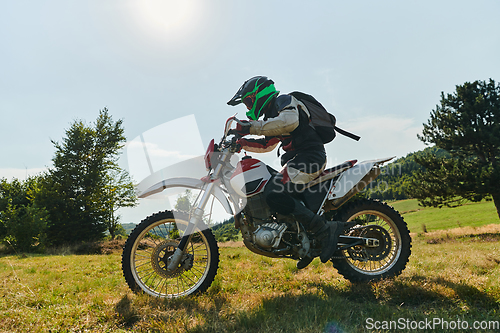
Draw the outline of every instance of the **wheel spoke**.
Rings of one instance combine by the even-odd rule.
[[[177,268],[173,270],[167,270],[169,259],[175,251],[179,243],[179,238],[173,240],[170,233],[173,225],[177,224],[181,236],[186,228],[189,219],[159,218],[146,226],[135,239],[130,252],[130,266],[133,278],[138,287],[150,295],[164,297],[180,297],[197,291],[203,283],[204,291],[211,283],[204,283],[211,269],[216,269],[212,273],[209,282],[213,281],[218,264],[218,253],[215,241],[210,230],[206,231],[196,230],[191,240],[187,245],[187,250]],[[211,238],[212,246],[207,238],[207,231]],[[124,274],[126,260],[122,260],[124,264]],[[215,266],[212,259],[216,258]],[[215,249],[217,253],[212,254]]]
[[[354,250],[348,249],[343,251],[347,261],[352,267],[364,273],[377,273],[385,270],[392,265],[397,258],[398,255],[397,250],[400,239],[395,235],[396,227],[390,219],[380,214],[376,214],[372,212],[365,211],[361,211],[350,219],[351,221],[355,221],[363,224],[364,227],[375,226],[384,230],[391,242],[391,248],[385,257],[379,260],[370,260],[368,249],[360,248],[356,250],[360,253],[368,253],[368,261],[359,261],[357,256],[353,257],[350,253]]]

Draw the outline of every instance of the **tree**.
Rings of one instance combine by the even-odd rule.
[[[212,230],[217,241],[222,242],[233,241],[237,241],[239,238],[239,230],[235,228],[234,223],[234,217],[232,217],[212,227]]]
[[[178,211],[182,211],[188,213],[188,215],[191,211],[193,203],[195,199],[193,194],[191,190],[187,189],[183,194],[178,197],[174,208]],[[170,236],[173,238],[177,238],[180,236],[178,228],[176,224],[174,223],[173,227],[170,231]]]
[[[183,194],[179,196],[176,202],[175,207],[176,210],[185,212],[190,213],[193,203],[195,199],[193,194],[191,190],[187,189]]]
[[[118,239],[123,239],[127,237],[127,232],[123,226],[124,225],[118,224],[114,231],[114,236]]]
[[[410,188],[412,196],[419,199],[424,206],[454,206],[462,204],[467,200],[474,201],[479,201],[488,196],[492,197],[500,218],[500,166],[498,162],[500,155],[500,87],[491,78],[489,82],[481,81],[467,82],[460,86],[456,86],[456,91],[452,94],[441,94],[441,103],[431,112],[431,116],[418,138],[426,144],[432,144],[447,151],[450,156],[438,156],[430,153],[416,159],[417,163],[423,166],[425,170],[416,172]]]
[[[47,226],[48,216],[46,209],[38,205],[34,198],[34,193],[39,190],[41,176],[37,177],[32,177],[22,182],[16,179],[9,183],[4,179],[0,179],[0,241],[13,247],[17,251],[24,252],[41,251],[46,245],[46,235],[45,231]]]
[[[123,235],[124,230],[120,223],[120,216],[116,214],[117,210],[124,207],[132,207],[136,205],[137,199],[135,193],[135,189],[127,172],[115,166],[116,167],[111,168],[105,178],[106,180],[104,196],[108,214],[108,216],[105,223],[112,239],[115,239],[115,236],[119,235]]]
[[[66,136],[61,143],[53,141],[56,151],[53,160],[53,167],[49,171],[44,183],[44,191],[39,194],[44,205],[48,209],[50,217],[47,233],[49,239],[53,245],[97,240],[104,237],[104,231],[115,226],[117,222],[114,216],[114,211],[123,205],[134,205],[136,198],[132,190],[132,185],[128,175],[119,168],[117,161],[125,140],[122,120],[113,121],[106,108],[101,110],[97,119],[93,126],[87,126],[83,120],[75,121],[66,132]]]

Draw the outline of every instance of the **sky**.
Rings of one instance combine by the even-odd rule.
[[[12,1],[0,0],[0,178],[25,177],[51,167],[55,149],[51,140],[60,142],[74,120],[83,120],[90,124],[97,118],[100,110],[107,107],[114,120],[123,119],[126,137],[131,143],[143,133],[184,116],[194,115],[195,125],[165,144],[173,150],[182,141],[190,141],[184,136],[194,129],[197,144],[190,156],[204,150],[211,138],[220,139],[227,118],[238,112],[238,117],[245,118],[245,106],[229,107],[226,103],[245,80],[256,75],[269,76],[282,93],[298,90],[314,95],[337,119],[337,125],[362,137],[359,142],[340,136],[327,146],[329,166],[353,159],[364,160],[392,156],[400,157],[426,147],[417,137],[443,93],[452,93],[457,85],[477,80],[500,79],[500,2],[493,0],[463,1],[383,1],[322,1],[162,0]],[[266,163],[272,164],[276,154],[264,157]]]

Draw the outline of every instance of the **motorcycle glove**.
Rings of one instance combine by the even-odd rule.
[[[241,121],[245,124],[242,125],[238,123],[236,127],[236,131],[239,135],[244,136],[249,134],[250,132],[251,123],[247,121]]]

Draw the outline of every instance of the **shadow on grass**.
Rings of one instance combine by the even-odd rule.
[[[129,296],[130,295],[126,295],[116,304],[115,309],[119,317],[122,324],[126,327],[130,327],[135,323],[140,320],[140,316],[137,310],[133,307],[132,302]]]
[[[391,320],[395,318],[414,318],[421,320],[426,317],[455,318],[462,315],[468,319],[481,320],[497,318],[500,307],[500,302],[490,295],[466,283],[456,283],[440,278],[433,279],[425,276],[413,276],[362,284],[350,284],[334,285],[327,283],[314,283],[305,285],[304,293],[285,293],[274,296],[262,295],[260,302],[251,308],[243,308],[231,301],[232,294],[222,292],[196,297],[169,300],[155,299],[148,299],[146,308],[159,310],[154,319],[161,322],[161,327],[177,331],[172,325],[183,325],[177,329],[184,332],[320,332],[365,331],[364,327],[366,318],[380,318],[377,320]],[[138,314],[141,310],[130,308],[130,300],[123,298],[116,307],[125,325],[131,325],[139,318]],[[148,314],[142,313],[140,317],[147,318]]]
[[[433,278],[417,275],[407,278],[402,277],[392,280],[385,280],[364,284],[351,284],[349,288],[340,291],[336,288],[331,286],[326,286],[324,290],[329,295],[339,295],[351,301],[358,302],[378,304],[395,305],[403,308],[403,306],[416,308],[420,307],[439,306],[445,307],[449,310],[463,310],[466,305],[469,309],[484,310],[489,310],[495,308],[499,309],[499,301],[493,297],[473,286],[463,283],[455,283],[442,278]]]

